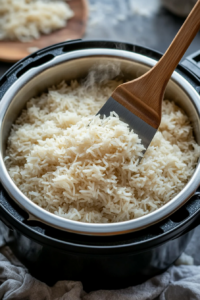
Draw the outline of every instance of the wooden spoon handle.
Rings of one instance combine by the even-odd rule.
[[[185,52],[200,28],[200,0],[198,0],[196,4],[172,42],[166,52],[154,67],[142,76],[134,80],[121,85],[113,92],[112,97],[136,115],[155,128],[158,128],[161,118],[161,110],[164,93],[166,86],[172,74]]]
[[[194,7],[190,13],[182,26],[175,37],[167,50],[163,56],[153,69],[155,69],[154,74],[156,73],[157,75],[156,81],[158,85],[163,84],[164,81],[168,82],[173,72],[191,43],[195,36],[198,32],[200,28],[200,0],[198,0]]]

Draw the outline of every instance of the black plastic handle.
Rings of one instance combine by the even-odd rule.
[[[181,64],[181,66],[182,66],[194,76],[199,84],[199,85],[195,86],[195,88],[200,95],[200,51],[200,50],[197,51],[187,57],[186,58]],[[200,220],[197,220],[196,223],[192,224],[194,225],[193,228],[200,224]]]
[[[197,51],[187,57],[186,58],[182,63],[181,61],[181,66],[182,66],[193,75],[196,79],[197,83],[199,83],[199,85],[196,85],[195,88],[200,95],[200,50]],[[191,229],[195,228],[196,226],[200,225],[200,220],[197,220],[196,223],[194,223]]]
[[[198,51],[192,54],[187,57],[186,58],[182,63],[181,61],[181,66],[182,66],[194,76],[199,83],[199,86],[200,84],[200,50],[198,50]],[[199,93],[200,91],[200,86],[199,87],[198,85],[196,88]]]

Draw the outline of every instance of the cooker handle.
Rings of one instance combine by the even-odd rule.
[[[197,92],[200,92],[200,50],[199,50],[185,58],[184,62],[183,60],[180,65],[184,67],[187,71],[195,77],[197,81],[197,85],[198,85],[196,88]]]
[[[200,49],[192,54],[186,57],[185,60],[180,63],[181,66],[185,69],[191,74],[195,77],[196,80],[191,82],[194,87],[199,94],[200,94]],[[196,220],[196,221],[193,225],[188,231],[193,229],[197,226],[200,225],[200,218]],[[196,193],[196,194],[200,199],[200,188]]]

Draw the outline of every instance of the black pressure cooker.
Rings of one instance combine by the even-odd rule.
[[[191,239],[194,228],[200,224],[200,167],[199,162],[191,179],[180,193],[168,203],[154,212],[140,218],[124,222],[108,224],[91,224],[64,219],[48,212],[39,207],[23,195],[12,181],[5,167],[4,160],[7,139],[12,125],[29,99],[43,92],[50,86],[64,80],[77,79],[85,77],[90,67],[97,62],[114,61],[120,62],[121,70],[124,76],[131,79],[142,75],[160,59],[161,54],[153,50],[132,44],[110,41],[86,41],[76,40],[61,43],[42,49],[21,60],[8,70],[0,80],[0,208],[1,230],[5,239],[15,254],[29,269],[31,274],[50,285],[59,280],[81,280],[86,291],[98,289],[118,289],[141,283],[149,278],[166,270],[182,253]],[[174,101],[186,111],[193,125],[196,140],[200,145],[200,51],[190,56],[177,67],[166,89],[166,98]]]

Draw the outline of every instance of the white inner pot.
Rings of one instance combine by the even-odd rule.
[[[100,49],[79,50],[60,55],[48,62],[38,67],[33,68],[23,74],[8,90],[5,94],[0,103],[0,181],[14,201],[24,210],[29,214],[29,220],[36,220],[62,230],[87,235],[114,235],[137,231],[160,221],[174,212],[187,202],[195,192],[199,186],[200,182],[200,166],[199,161],[193,175],[182,191],[181,191],[170,201],[155,211],[139,218],[123,222],[103,224],[91,224],[65,219],[44,210],[30,200],[19,190],[10,177],[5,166],[4,161],[7,139],[12,125],[23,109],[27,101],[41,93],[46,91],[48,87],[59,83],[63,80],[79,79],[85,77],[92,66],[97,63],[104,63],[108,61],[116,62],[120,63],[123,75],[128,79],[133,79],[143,74],[155,65],[156,61],[145,56],[127,51],[111,49]],[[172,100],[186,112],[192,123],[194,130],[194,134],[197,142],[200,146],[200,97],[193,87],[180,75],[176,72],[174,72],[166,90],[166,98]]]

